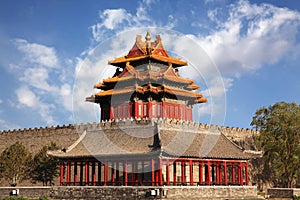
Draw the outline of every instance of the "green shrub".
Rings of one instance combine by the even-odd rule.
[[[11,197],[7,197],[2,200],[29,200],[27,198],[19,196],[18,197],[10,196]]]
[[[300,196],[294,195],[293,198],[293,200],[300,200]]]

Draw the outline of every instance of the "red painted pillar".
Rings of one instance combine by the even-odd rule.
[[[181,182],[183,183],[181,184],[185,184],[185,173],[186,175],[185,170],[185,161],[181,161],[181,177],[182,175],[181,179],[182,178]]]
[[[74,185],[77,185],[78,179],[77,165],[77,162],[74,162],[74,179],[73,177],[74,181]]]
[[[127,161],[124,161],[123,165],[124,163],[124,168],[123,177],[124,175],[123,180],[123,185],[126,186],[128,185],[128,165]]]
[[[167,159],[166,162],[166,177],[167,185],[170,186],[170,173],[169,170],[170,172],[169,167],[169,159]]]
[[[135,116],[133,117],[141,117],[137,114],[142,111],[139,111],[139,109],[138,102],[134,102],[134,114]]]
[[[159,174],[158,172],[159,180],[159,185],[162,186],[162,161],[160,157],[159,159]]]
[[[64,164],[63,161],[60,165],[60,186],[64,185],[63,184],[64,176]]]
[[[69,162],[67,162],[67,185],[70,185],[71,171],[71,163]]]
[[[176,167],[176,161],[174,161],[173,166],[173,185],[176,185],[177,180],[177,176],[176,171],[177,170]]]
[[[195,184],[193,182],[193,162],[191,159],[189,162],[190,176],[190,185],[191,185]]]
[[[245,176],[246,180],[246,185],[250,184],[249,183],[249,179],[248,175],[249,177],[248,172],[249,174],[248,169],[248,162],[246,162],[245,165],[245,172],[246,178]]]
[[[114,117],[114,110],[112,104],[110,107],[110,119],[113,119]]]
[[[235,166],[233,162],[232,165],[232,183],[235,184],[236,177],[235,172]]]
[[[241,161],[239,164],[239,182],[242,186],[243,184],[243,164]]]
[[[148,102],[148,107],[147,105],[148,109],[148,112],[147,113],[149,118],[152,118],[153,117],[152,108],[152,102]]]
[[[85,162],[85,180],[86,184],[89,184],[89,162]]]
[[[219,164],[220,163],[216,162],[215,167],[216,168],[215,173],[215,183],[218,184],[219,184],[220,180],[219,179]]]
[[[225,185],[228,185],[228,178],[227,167],[227,163],[228,162],[224,161],[224,181]]]
[[[211,184],[211,172],[210,174],[211,168],[210,161],[207,161],[207,171],[206,180],[206,184],[209,185]]]
[[[106,185],[107,185],[108,175],[108,166],[105,162],[104,164],[104,179],[103,184]]]
[[[95,163],[93,160],[92,165],[92,185],[94,185],[95,187],[96,183],[96,176],[95,167]]]
[[[151,170],[152,168],[151,173],[151,178],[152,186],[156,185],[155,184],[155,161],[153,158],[151,161]]]
[[[201,184],[203,181],[203,167],[202,162],[199,162],[199,183]]]

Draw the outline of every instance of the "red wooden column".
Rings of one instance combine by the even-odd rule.
[[[211,183],[210,178],[211,180],[211,175],[210,171],[211,171],[210,161],[208,159],[207,164],[207,172],[205,180],[206,178],[206,185],[210,185]]]
[[[151,178],[152,186],[156,185],[155,184],[155,161],[153,158],[151,161],[151,170],[152,168],[151,173]]]
[[[181,160],[181,184],[184,184],[185,182],[185,161]]]
[[[193,179],[193,162],[191,159],[189,162],[190,176],[190,185],[193,185],[194,184]]]
[[[152,108],[152,102],[148,102],[147,105],[148,103],[147,109],[148,107],[148,112],[147,113],[149,118],[152,118],[153,117]]]
[[[225,185],[228,185],[228,178],[227,167],[227,163],[228,162],[224,161],[224,179]]]
[[[114,117],[114,110],[113,106],[110,106],[110,119],[113,119]]]
[[[170,186],[170,173],[169,170],[170,172],[169,167],[169,159],[167,159],[166,162],[166,177],[167,185]]]
[[[126,186],[127,186],[128,182],[128,165],[127,161],[124,161],[123,166],[124,170],[123,168],[124,172],[123,170],[123,185]]]
[[[236,164],[232,163],[232,184],[235,184],[236,177],[235,172],[235,165]]]
[[[61,162],[60,167],[60,186],[62,186],[64,178],[64,164],[65,163]]]
[[[74,181],[74,185],[77,185],[78,179],[77,165],[77,163],[75,160],[74,165],[74,179],[73,177]]]
[[[140,117],[138,116],[139,110],[138,102],[134,102],[134,114],[135,116],[133,117]]]
[[[199,162],[199,183],[200,185],[203,181],[203,167],[202,162]]]
[[[95,167],[95,163],[93,160],[92,165],[92,185],[96,186],[94,185],[96,185],[96,178]]]
[[[239,164],[238,170],[239,168],[239,181],[240,185],[243,185],[243,164],[241,161]]]
[[[108,175],[108,167],[107,163],[104,163],[104,171],[103,169],[104,173],[104,176],[103,185],[107,185]]]
[[[158,173],[159,177],[159,184],[160,186],[164,185],[162,183],[163,179],[162,175],[163,177],[162,172],[162,160],[163,159],[159,158],[159,175]]]
[[[174,161],[173,164],[173,185],[176,185],[177,178],[176,169],[177,171],[176,166],[176,161]]]
[[[246,181],[246,185],[250,184],[249,183],[249,181],[248,172],[249,174],[248,169],[248,162],[246,162],[245,165],[245,172],[246,178],[245,176]]]
[[[89,162],[85,162],[85,181],[87,185],[89,182]]]
[[[218,172],[219,170],[218,175],[218,181],[220,182],[218,182],[221,186],[223,182],[222,177],[222,173],[223,165],[224,164],[220,163],[218,165]]]
[[[219,171],[220,173],[219,169],[219,165],[218,160],[215,165],[215,169],[216,167],[215,172],[215,183],[218,184],[220,183],[219,176]]]
[[[68,162],[67,163],[67,182],[66,180],[68,186],[69,185],[70,185],[71,171],[71,165],[70,161]]]

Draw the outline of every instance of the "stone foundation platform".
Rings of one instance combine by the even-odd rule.
[[[4,198],[11,195],[13,190],[19,190],[19,196],[31,198],[37,198],[41,196],[46,196],[52,199],[63,199],[67,200],[80,199],[84,200],[95,199],[109,200],[126,199],[174,199],[178,200],[180,199],[221,200],[225,199],[232,200],[246,199],[252,200],[257,199],[257,188],[252,186],[185,186],[179,187],[167,186],[163,187],[127,186],[120,186],[116,187],[112,186],[87,186],[83,187],[75,186],[58,187],[4,187],[0,188],[0,198]]]

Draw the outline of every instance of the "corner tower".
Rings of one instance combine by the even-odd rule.
[[[195,91],[201,88],[193,82],[195,81],[179,76],[178,67],[187,66],[187,62],[180,60],[182,59],[172,57],[168,54],[162,43],[161,37],[157,34],[155,41],[151,41],[151,37],[148,31],[145,37],[145,41],[142,41],[142,35],[137,35],[135,44],[126,56],[120,57],[108,62],[108,64],[116,67],[116,71],[113,77],[105,79],[101,82],[94,85],[94,88],[101,90],[85,100],[87,101],[99,104],[101,108],[101,120],[107,120],[125,118],[169,118],[192,121],[192,108],[194,104],[207,102],[207,99],[203,97],[201,93]]]

